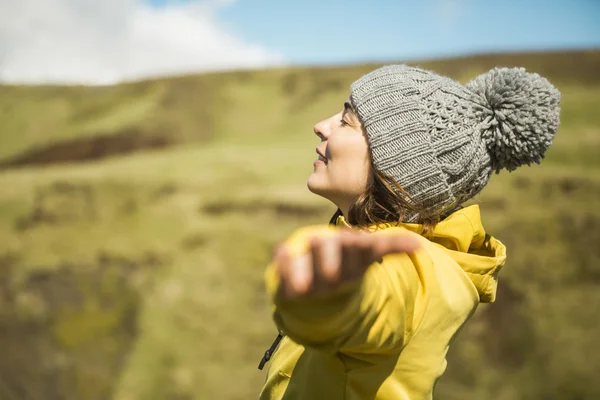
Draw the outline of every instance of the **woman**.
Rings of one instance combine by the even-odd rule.
[[[493,69],[465,86],[425,70],[403,65],[390,65],[374,71],[355,81],[342,111],[316,125],[314,131],[321,141],[308,188],[314,193],[331,200],[338,208],[329,225],[303,228],[278,248],[265,276],[274,307],[273,315],[280,335],[259,366],[271,361],[260,399],[431,399],[435,381],[444,373],[449,343],[481,302],[494,302],[498,273],[505,261],[505,245],[484,232],[478,206],[461,207],[487,184],[492,172],[540,161],[552,141],[559,122],[560,93],[546,79],[521,69]]]

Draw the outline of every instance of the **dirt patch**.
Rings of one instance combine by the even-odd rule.
[[[164,148],[175,143],[175,139],[165,135],[160,135],[148,133],[136,128],[129,128],[110,135],[101,135],[76,138],[68,140],[59,141],[27,150],[8,159],[0,161],[0,169],[16,168],[31,165],[44,165],[75,162],[84,162],[96,160],[112,156],[128,154],[139,151]]]
[[[581,196],[582,194],[588,196],[594,195],[600,192],[600,188],[592,182],[586,179],[574,177],[561,177],[563,178],[547,179],[541,182],[541,193],[544,198],[555,198],[556,196],[573,197]]]
[[[518,176],[512,181],[513,187],[518,188],[516,189],[526,190],[530,189],[532,185],[532,180],[528,177],[522,176]]]
[[[201,207],[201,212],[210,215],[217,216],[233,212],[252,214],[259,212],[272,212],[283,217],[308,217],[317,215],[325,211],[321,207],[275,202],[260,202],[256,202],[242,203],[238,204],[225,202],[211,203],[205,205]]]
[[[209,240],[205,234],[201,233],[194,233],[184,238],[181,243],[181,248],[188,251],[194,250],[201,247],[205,245]]]
[[[59,181],[47,186],[37,188],[34,199],[33,205],[29,213],[18,218],[15,223],[15,229],[19,231],[25,231],[41,225],[59,225],[77,220],[94,220],[97,216],[95,201],[95,193],[90,185],[82,184],[76,184],[64,181]]]
[[[505,210],[507,207],[507,200],[503,197],[493,197],[488,199],[484,202],[482,202],[488,209],[492,209],[497,211],[501,210]]]
[[[153,202],[159,201],[168,198],[173,195],[177,193],[179,189],[179,187],[173,183],[165,183],[152,192],[150,196],[150,201]]]

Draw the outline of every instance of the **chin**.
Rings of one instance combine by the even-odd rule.
[[[327,198],[326,194],[327,192],[327,185],[323,182],[322,177],[315,173],[314,173],[307,179],[307,188],[313,193]]]

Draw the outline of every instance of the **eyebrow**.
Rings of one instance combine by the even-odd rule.
[[[344,103],[344,110],[342,116],[343,119],[348,113],[353,114],[355,114],[354,109],[350,102],[349,103],[348,101]]]

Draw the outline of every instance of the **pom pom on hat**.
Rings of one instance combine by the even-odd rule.
[[[546,79],[535,73],[527,73],[524,68],[495,68],[468,83],[467,87],[474,95],[477,115],[483,123],[481,134],[487,146],[492,162],[492,167],[497,172],[503,168],[511,171],[524,164],[539,163],[552,142],[559,124],[560,102],[560,92]]]

